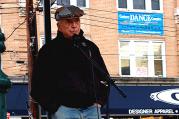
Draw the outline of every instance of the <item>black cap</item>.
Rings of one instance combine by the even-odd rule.
[[[64,6],[63,6],[57,9],[55,13],[55,17],[56,21],[59,21],[61,19],[69,19],[77,17],[80,17],[84,15],[84,11],[77,7],[72,5],[66,5]]]

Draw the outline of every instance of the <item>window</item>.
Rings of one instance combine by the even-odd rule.
[[[160,1],[158,0],[152,0],[152,10],[160,10]]]
[[[120,45],[121,50],[120,48],[121,58],[121,71],[123,75],[130,75],[130,64],[129,49],[129,42],[121,42]]]
[[[57,0],[57,5],[74,5],[80,7],[88,7],[89,1],[90,0]]]
[[[77,6],[81,7],[85,7],[86,5],[86,0],[77,0]]]
[[[148,46],[147,42],[143,42],[139,41],[141,42],[136,41],[135,43],[134,41],[135,46],[134,51],[135,60],[136,68],[135,72],[136,76],[147,76],[148,74],[148,56],[147,58],[148,52]]]
[[[136,9],[145,9],[145,0],[133,0],[133,8]]]
[[[162,66],[162,52],[161,51],[162,47],[160,43],[157,43],[153,44],[154,58],[154,66],[155,72],[154,70],[155,74],[155,75],[159,75],[162,76],[163,75]]]
[[[119,8],[127,8],[127,0],[119,0],[118,3]]]
[[[70,0],[57,0],[57,5],[70,5]]]
[[[166,71],[165,64],[164,42],[150,41],[135,41],[121,40],[120,43],[119,54],[120,52],[120,71],[123,77],[124,76],[129,76],[146,77],[161,76],[165,77],[166,75],[165,69]]]
[[[117,0],[118,10],[123,10],[138,11],[153,12],[162,12],[163,10],[163,0]]]

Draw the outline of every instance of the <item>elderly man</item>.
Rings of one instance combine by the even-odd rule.
[[[55,17],[57,24],[58,30],[57,37],[49,42],[49,43],[44,45],[39,51],[35,67],[33,73],[32,85],[31,90],[31,94],[32,98],[38,102],[43,108],[52,114],[51,117],[53,119],[101,119],[100,107],[104,105],[108,97],[109,89],[109,85],[105,82],[105,78],[104,74],[99,71],[89,59],[91,59],[96,62],[105,73],[108,74],[107,70],[98,48],[94,43],[88,40],[83,36],[83,32],[80,28],[80,17],[84,15],[84,11],[75,6],[70,5],[68,6],[64,6],[56,10]]]

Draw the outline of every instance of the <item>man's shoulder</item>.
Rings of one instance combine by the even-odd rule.
[[[53,48],[56,44],[57,46],[57,42],[61,41],[56,38],[53,39],[49,41],[49,42],[44,44],[41,48],[42,49],[48,49]]]
[[[87,44],[91,47],[95,48],[99,48],[98,47],[95,42],[94,42],[90,40],[87,39],[85,40]]]

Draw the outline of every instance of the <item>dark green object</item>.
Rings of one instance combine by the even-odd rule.
[[[0,53],[3,53],[6,49],[4,42],[5,41],[5,37],[3,33],[1,31],[0,34]]]
[[[9,78],[8,77],[4,72],[2,72],[1,68],[0,71],[0,93],[6,93],[7,91],[11,86],[12,85]]]
[[[7,78],[7,74],[6,76],[2,71],[1,69],[0,72],[0,119],[7,119],[6,114],[7,116],[7,111],[6,98],[6,94],[8,90],[11,86],[12,85],[8,77]]]
[[[7,74],[6,76],[2,71],[1,69],[0,72],[0,119],[6,119],[7,111],[6,98],[6,94],[8,90],[11,86],[12,85],[8,77],[7,78]]]
[[[0,119],[7,119],[7,109],[6,102],[6,98],[5,94],[6,94],[8,90],[11,86],[12,85],[10,80],[6,74],[1,70],[1,61],[0,64]],[[0,53],[4,52],[6,48],[4,43],[5,39],[4,35],[1,31],[0,29]],[[1,60],[1,56],[0,54],[0,58]]]

